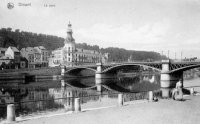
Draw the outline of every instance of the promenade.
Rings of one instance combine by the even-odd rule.
[[[132,124],[184,124],[188,124],[199,123],[200,121],[200,96],[187,96],[189,97],[185,97],[185,101],[181,102],[182,101],[166,100],[168,99],[163,100],[159,100],[159,102],[154,102],[135,104],[125,106],[121,107],[115,107],[103,109],[87,111],[84,111],[80,113],[76,113],[65,115],[60,115],[51,117],[47,117],[36,119],[28,120],[20,122],[17,123],[20,124]]]
[[[18,124],[132,124],[186,124],[195,124],[200,123],[200,95],[195,95],[197,96],[184,96],[185,101],[175,101],[171,99],[161,99],[157,102],[146,102],[131,104],[126,104],[125,106],[119,107],[113,107],[101,109],[91,110],[85,111],[79,112],[81,113],[64,114],[49,116],[33,119],[15,122]],[[192,83],[188,81],[188,84],[185,84],[185,87],[196,86],[200,86],[200,81],[198,77],[198,80],[194,80]],[[195,87],[195,91],[199,90],[200,92],[199,87]]]

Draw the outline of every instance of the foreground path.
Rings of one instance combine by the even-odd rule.
[[[129,105],[121,107],[117,107],[97,110],[88,111],[66,115],[55,116],[51,117],[47,117],[38,119],[34,119],[16,123],[21,124],[73,124],[128,124],[132,123],[139,124],[188,124],[199,123],[200,121],[200,96],[187,96],[189,97],[185,97],[185,101],[181,102],[182,101],[166,100],[168,99],[160,100],[158,102],[134,104],[135,105]]]

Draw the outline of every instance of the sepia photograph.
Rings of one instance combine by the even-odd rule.
[[[200,121],[200,17],[200,0],[0,0],[0,124],[114,124],[198,124]]]

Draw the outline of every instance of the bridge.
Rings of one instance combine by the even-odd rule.
[[[185,62],[187,61],[181,62],[175,62],[168,60],[163,60],[160,62],[138,62],[120,63],[115,63],[107,64],[97,63],[96,65],[80,66],[69,67],[61,66],[61,75],[63,75],[63,76],[67,73],[74,71],[80,71],[86,69],[88,69],[95,72],[96,83],[100,83],[102,82],[101,80],[105,78],[109,78],[108,73],[112,73],[116,70],[124,67],[128,67],[127,68],[135,66],[135,67],[139,67],[150,68],[159,72],[160,72],[161,78],[161,87],[164,88],[175,87],[176,82],[181,81],[183,85],[183,72],[187,70],[200,67],[200,62]]]

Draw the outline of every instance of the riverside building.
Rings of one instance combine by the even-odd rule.
[[[64,46],[55,50],[52,51],[52,54],[49,60],[49,66],[52,67],[61,65],[70,66],[85,65],[90,64],[94,63],[93,64],[101,62],[105,63],[107,60],[108,59],[107,56],[103,55],[99,52],[94,50],[89,50],[77,48],[76,49],[75,40],[72,35],[73,34],[72,27],[72,26],[69,22],[67,32],[67,36],[64,42]]]
[[[42,46],[39,46],[35,47],[31,47],[23,48],[20,50],[21,56],[26,58],[28,61],[28,68],[33,68],[44,67],[48,67],[49,52],[50,51],[46,50],[46,48]]]

